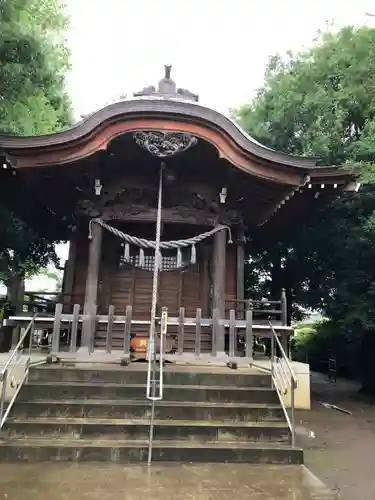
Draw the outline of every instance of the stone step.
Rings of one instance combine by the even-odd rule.
[[[91,440],[61,440],[29,439],[12,439],[0,441],[0,462],[18,462],[79,461],[107,461],[123,463],[129,463],[146,462],[148,455],[148,441]],[[303,464],[303,451],[283,444],[273,443],[208,442],[200,443],[193,441],[157,441],[153,442],[152,461],[156,462],[235,463],[290,464]]]
[[[129,384],[145,384],[147,379],[146,364],[136,364],[123,368],[119,367],[102,369],[95,369],[79,368],[72,366],[51,367],[47,366],[36,367],[30,370],[29,381],[48,382],[70,382],[115,383],[124,385]],[[181,367],[174,365],[166,365],[164,369],[164,383],[167,385],[201,385],[252,387],[271,387],[271,376],[253,369],[241,370],[234,370],[227,368],[212,367],[211,369],[214,373],[201,368],[201,371],[193,371],[185,366]],[[197,370],[196,366],[193,370]]]
[[[17,401],[12,410],[11,415],[18,418],[33,417],[70,417],[101,418],[110,417],[115,419],[146,418],[150,418],[151,406],[150,401],[142,400],[135,401],[86,399],[78,400],[65,399],[67,400],[37,400],[25,402]],[[284,414],[280,404],[236,403],[230,403],[171,401],[158,401],[155,406],[155,419],[191,420],[213,420],[242,422],[253,421],[284,421]]]
[[[149,420],[99,419],[71,418],[26,418],[9,420],[1,433],[3,437],[13,438],[18,437],[26,437],[50,439],[108,439],[131,440],[148,440],[150,425]],[[154,439],[159,440],[192,440],[196,442],[206,442],[225,441],[236,442],[240,441],[251,442],[263,441],[267,442],[290,443],[290,432],[287,424],[280,422],[242,422],[196,421],[154,420]]]
[[[75,384],[71,382],[31,382],[24,386],[19,394],[18,401],[28,401],[46,399],[105,399],[140,400],[145,399],[146,388],[144,384],[129,384],[125,385],[96,383],[83,383]],[[279,403],[278,396],[274,389],[263,387],[241,387],[178,385],[164,385],[163,401],[187,401],[196,402],[201,401],[230,403],[234,402],[255,403],[266,403],[275,404]]]

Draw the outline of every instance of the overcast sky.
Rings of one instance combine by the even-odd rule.
[[[68,33],[68,41],[72,54],[72,70],[67,81],[77,116],[99,109],[107,103],[117,99],[121,93],[129,95],[143,87],[156,84],[163,75],[165,64],[173,64],[172,75],[178,86],[199,94],[201,103],[226,113],[228,109],[249,101],[263,81],[263,75],[269,56],[275,53],[301,49],[311,44],[318,30],[325,29],[326,23],[334,20],[336,26],[369,24],[375,27],[375,18],[365,17],[366,12],[375,13],[375,2],[371,0],[269,0],[191,0],[184,2],[168,0],[67,0],[69,14],[71,19],[71,28]],[[37,289],[48,288],[48,282],[43,278],[37,278],[27,287]],[[67,245],[57,247],[59,255],[63,259],[67,257]]]
[[[327,21],[335,20],[338,26],[369,23],[375,26],[375,18],[366,18],[365,12],[375,12],[375,2],[371,0],[193,0],[182,2],[167,0],[67,0],[71,21],[71,28],[68,39],[72,52],[73,69],[69,79],[69,87],[77,114],[94,111],[124,93],[129,94],[157,82],[163,75],[165,62],[173,64],[172,77],[178,85],[199,94],[202,103],[223,112],[250,99],[256,89],[262,84],[264,71],[269,55],[290,49],[297,50],[312,43],[318,29],[324,29]]]

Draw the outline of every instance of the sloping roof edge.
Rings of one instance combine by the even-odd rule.
[[[228,135],[242,149],[249,154],[277,164],[310,170],[314,168],[317,162],[318,158],[295,156],[275,151],[261,144],[243,131],[233,120],[214,110],[196,103],[174,99],[169,99],[153,97],[145,97],[127,100],[111,104],[92,114],[69,129],[51,134],[32,137],[23,137],[0,134],[0,149],[6,150],[11,149],[32,149],[58,147],[73,143],[92,133],[104,123],[137,116],[142,117],[156,116],[163,117],[179,117],[220,129]]]

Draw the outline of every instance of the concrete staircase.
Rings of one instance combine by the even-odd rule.
[[[28,384],[23,387],[1,435],[0,444],[0,462],[24,461],[89,461],[142,462],[147,460],[150,416],[150,402],[145,399],[146,366],[138,364],[127,367],[89,368],[43,365],[31,370]],[[300,464],[303,460],[303,451],[290,447],[290,432],[275,390],[271,389],[270,376],[255,370],[231,370],[227,368],[204,368],[166,365],[164,379],[164,400],[156,403],[153,461],[204,462],[233,462],[283,464]]]

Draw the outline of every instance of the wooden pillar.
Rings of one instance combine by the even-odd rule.
[[[214,235],[213,250],[213,270],[212,281],[213,289],[212,304],[213,310],[217,309],[219,320],[225,318],[225,297],[226,265],[225,267],[226,259],[226,253],[227,233],[225,229],[219,231]],[[216,344],[216,351],[217,355],[223,354],[225,350],[225,346],[224,327],[221,325],[217,325],[214,334],[214,340]]]
[[[211,250],[209,246],[202,244],[202,260],[201,281],[200,285],[201,289],[201,305],[203,316],[208,316],[209,314],[211,304],[210,295],[210,280],[209,265],[211,258]]]
[[[75,298],[72,297],[74,278],[76,255],[77,246],[76,241],[73,236],[69,244],[69,252],[65,267],[64,274],[62,293],[63,293],[63,298],[62,302],[68,305],[72,308],[75,302]]]
[[[88,260],[88,265],[85,293],[84,314],[89,314],[96,311],[98,295],[99,274],[100,266],[103,232],[102,226],[96,223],[92,225],[92,239],[90,240]],[[81,346],[85,348],[91,348],[93,339],[92,336],[94,333],[91,321],[85,321],[83,325],[82,338],[82,342]]]
[[[239,231],[237,237],[236,243],[237,247],[237,291],[236,296],[237,300],[242,301],[244,300],[244,288],[245,275],[244,271],[245,257],[245,242],[244,235],[243,231]],[[238,317],[243,320],[245,316],[245,306],[244,302],[239,302],[237,308]]]

